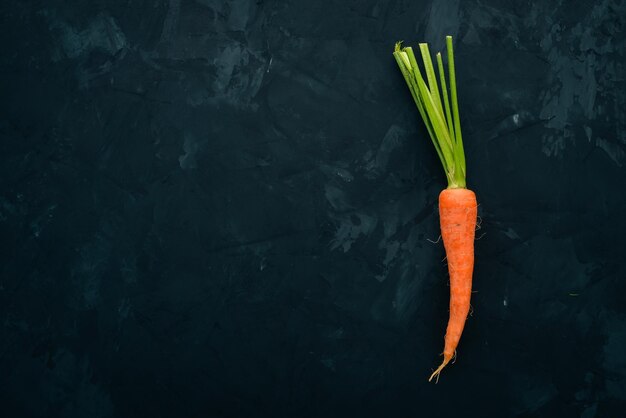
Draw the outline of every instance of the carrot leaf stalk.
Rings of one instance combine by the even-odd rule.
[[[437,53],[436,58],[438,67],[439,83],[438,82],[427,43],[420,43],[419,45],[426,78],[423,78],[411,47],[402,47],[401,42],[396,43],[393,54],[409,88],[414,101],[423,120],[446,174],[449,189],[466,188],[466,175],[465,158],[460,125],[452,37],[447,35],[446,40],[449,86],[450,92],[449,96],[441,54]]]

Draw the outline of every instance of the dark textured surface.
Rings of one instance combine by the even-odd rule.
[[[626,411],[626,317],[625,219],[626,139],[624,1],[573,2],[485,1],[352,1],[300,2],[211,0],[46,2],[4,0],[1,6],[0,217],[0,415],[4,417],[327,417],[342,416],[619,417]],[[455,365],[445,370],[437,387],[425,381],[442,352],[448,287],[442,249],[435,204],[445,179],[391,53],[394,41],[430,41],[433,52],[442,47],[445,34],[455,36],[460,98],[470,184],[479,197],[482,226],[476,246],[474,313],[468,322]]]

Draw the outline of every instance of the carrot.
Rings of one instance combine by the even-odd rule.
[[[469,313],[474,261],[474,241],[477,218],[477,203],[475,193],[466,188],[466,167],[458,107],[452,38],[447,35],[446,40],[450,94],[449,98],[443,62],[440,52],[436,56],[439,75],[440,91],[427,44],[423,43],[419,44],[426,77],[423,78],[411,47],[402,48],[400,42],[395,45],[394,56],[398,64],[446,174],[449,186],[440,193],[439,200],[440,227],[447,259],[450,278],[450,313],[445,338],[443,362],[430,376],[429,381],[434,378],[438,379],[442,370],[454,357]]]

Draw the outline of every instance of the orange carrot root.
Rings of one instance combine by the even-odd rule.
[[[438,378],[441,372],[454,356],[470,310],[470,302],[474,261],[474,242],[477,217],[477,206],[475,194],[471,190],[465,189],[446,189],[440,193],[439,201],[440,223],[450,277],[450,313],[445,337],[444,358],[443,362],[432,374],[429,379]]]

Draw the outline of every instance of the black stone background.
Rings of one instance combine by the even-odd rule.
[[[153,0],[37,1],[4,0],[1,4],[0,127],[0,416],[4,417],[546,417],[626,417],[626,248],[624,27],[625,1],[346,1]],[[442,48],[445,34],[454,36],[469,185],[478,194],[482,224],[477,239],[473,307],[454,365],[445,370],[437,386],[426,381],[442,350],[448,299],[447,274],[438,229],[436,198],[446,184],[435,154],[391,54],[394,41],[429,42],[433,53]]]

